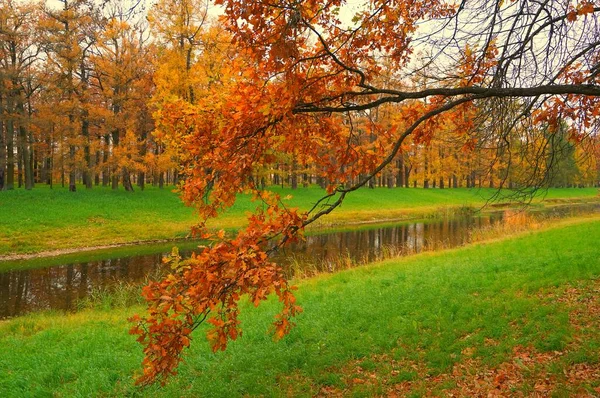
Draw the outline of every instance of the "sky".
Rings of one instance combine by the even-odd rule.
[[[361,5],[365,3],[365,0],[346,0],[346,6],[341,9],[340,16],[342,20],[346,20],[350,22],[352,18]],[[62,2],[59,0],[46,0],[46,4],[50,7],[55,8],[62,8]],[[140,0],[149,8],[156,0]],[[218,8],[213,6],[212,9],[212,13],[217,16],[220,12]],[[131,0],[123,0],[123,2],[134,2]],[[101,0],[95,0],[98,2]]]

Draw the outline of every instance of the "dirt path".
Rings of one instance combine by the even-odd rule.
[[[176,238],[172,239],[151,240],[141,241],[136,241],[124,243],[94,246],[69,248],[25,254],[13,254],[0,256],[0,262],[11,261],[29,260],[33,259],[49,257],[53,257],[70,254],[90,252],[92,251],[103,250],[142,245],[146,245],[176,242],[184,242],[188,240],[187,238]]]

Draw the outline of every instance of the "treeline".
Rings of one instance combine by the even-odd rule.
[[[227,64],[240,58],[219,25],[210,21],[208,4],[198,0],[159,0],[147,11],[132,3],[115,0],[104,1],[101,5],[92,0],[60,0],[60,7],[51,7],[46,4],[5,0],[0,6],[0,189],[33,188],[35,184],[62,185],[74,191],[79,183],[89,189],[100,185],[133,190],[135,186],[173,184],[179,181],[178,162],[182,150],[176,137],[164,137],[156,123],[164,104],[179,101],[194,104],[201,102],[203,91],[217,89],[224,80],[236,78]],[[458,132],[442,128],[427,137],[413,137],[402,147],[394,162],[369,183],[373,186],[441,188],[472,187],[517,187],[540,181],[549,186],[589,186],[598,184],[600,172],[598,137],[589,137],[588,146],[575,146],[566,134],[567,129],[555,129],[552,134],[534,127],[522,126],[509,135],[495,134],[501,120],[488,120],[484,108],[473,112],[473,132]],[[256,182],[263,185],[307,186],[314,184],[328,186],[324,173],[298,158],[274,154],[276,161],[256,171]],[[404,109],[390,106],[374,114],[365,114],[362,120],[349,120],[355,127],[354,139],[369,142],[373,131],[367,124],[385,125]]]
[[[473,141],[462,133],[453,131],[439,132],[430,141],[422,142],[412,139],[401,149],[394,162],[369,181],[369,187],[462,188],[505,188],[514,189],[533,186],[558,187],[581,187],[600,186],[600,140],[596,137],[586,137],[586,142],[576,146],[567,136],[566,130],[562,129],[550,136],[541,131],[532,130],[521,135],[514,133],[509,142],[501,139]],[[324,188],[328,185],[329,181],[310,165],[284,160],[274,166],[258,172],[256,178],[263,186],[274,185],[295,187],[317,184]],[[363,177],[358,175],[350,184]],[[538,143],[532,146],[530,139]]]
[[[142,187],[148,182],[159,185],[176,180],[175,165],[161,143],[153,137],[152,99],[155,89],[153,80],[159,49],[150,39],[150,34],[145,18],[121,1],[105,2],[101,8],[94,1],[64,0],[60,8],[49,7],[42,3],[21,2],[6,0],[0,7],[0,189],[12,189],[18,186],[30,189],[36,184],[61,184],[75,191],[77,183],[82,183],[88,188],[98,185],[110,185],[115,189],[120,185],[131,191],[135,183]]]

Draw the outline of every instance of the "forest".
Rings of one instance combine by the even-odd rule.
[[[0,189],[33,188],[36,184],[68,186],[72,191],[80,187],[108,186],[133,190],[135,186],[177,184],[180,178],[181,141],[162,125],[169,110],[181,103],[197,106],[222,88],[222,96],[236,79],[236,63],[250,62],[232,40],[231,34],[219,22],[215,6],[199,0],[179,1],[160,0],[152,3],[81,0],[46,2],[7,0],[0,5]],[[470,110],[472,123],[466,126],[447,121],[426,135],[411,135],[404,142],[392,161],[369,181],[369,186],[443,188],[470,187],[498,187],[517,188],[535,183],[553,187],[596,186],[600,180],[600,146],[597,136],[584,133],[573,142],[568,120],[560,120],[558,132],[550,133],[548,125],[522,123],[507,136],[495,135],[526,102],[516,97],[502,103],[502,118],[485,118],[494,104],[477,104]],[[331,175],[322,164],[299,150],[295,152],[273,151],[268,162],[254,167],[253,178],[263,186],[276,185],[295,187],[317,184],[327,187]],[[374,111],[358,113],[339,122],[353,126],[355,142],[365,144],[365,152],[371,151],[368,144],[376,141],[377,128],[397,124],[406,112],[406,104],[388,103]],[[435,69],[427,60],[429,55],[422,53],[411,62],[419,64],[419,71],[408,78],[399,77],[392,63],[380,65],[377,83],[386,86],[402,85],[419,91],[435,84]],[[313,156],[327,157],[326,151]]]

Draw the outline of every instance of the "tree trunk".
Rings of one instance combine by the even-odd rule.
[[[424,168],[423,174],[424,178],[423,186],[424,190],[429,188],[429,176],[428,153],[428,149],[425,149]]]
[[[76,174],[75,163],[76,149],[75,145],[70,144],[69,149],[69,192],[76,192]],[[74,124],[74,117],[70,114],[69,119],[71,129]],[[74,134],[74,130],[70,129],[70,134],[72,135]]]
[[[141,138],[142,144],[140,147],[140,151],[139,153],[141,158],[143,159],[146,157],[147,151],[147,141],[148,133],[144,131],[143,133],[142,131]],[[146,174],[143,170],[138,172],[137,180],[137,184],[139,188],[143,191],[145,188],[145,184]]]
[[[4,121],[0,116],[0,191],[4,190],[5,185],[6,165],[6,146],[4,126]],[[3,105],[2,96],[0,96],[0,115],[3,115]]]
[[[392,188],[394,188],[395,184],[395,180],[394,175],[392,171],[389,171],[387,175],[387,187],[391,189]]]
[[[396,187],[403,187],[405,184],[404,180],[405,174],[405,168],[404,163],[403,154],[399,154],[399,158],[396,162],[397,170],[396,183]]]
[[[34,186],[36,182],[39,182],[39,173],[40,163],[38,157],[37,151],[35,149],[34,138],[30,131],[28,141],[30,144],[30,167],[32,171],[32,186]]]
[[[22,158],[24,179],[24,186],[26,190],[31,190],[34,184],[33,181],[33,172],[31,158],[29,149],[28,136],[27,132],[24,126],[19,126],[19,133],[21,149],[20,150]]]
[[[43,161],[43,163],[41,175],[41,182],[47,185],[50,185],[51,171],[51,156],[46,156]]]
[[[113,170],[111,181],[111,186],[113,190],[117,190],[118,188],[119,177],[117,171]],[[119,144],[119,132],[120,131],[116,130],[112,132],[113,155],[114,157],[114,150]]]
[[[106,134],[104,137],[104,143],[102,160],[103,164],[102,171],[102,186],[105,187],[109,185],[110,175],[110,169],[108,165],[110,148],[109,150],[110,142],[110,134]]]
[[[23,185],[23,157],[22,146],[20,142],[20,134],[17,134],[17,170],[18,188],[21,188]]]
[[[137,184],[139,188],[143,191],[145,188],[145,179],[146,177],[145,172],[141,171],[139,172],[138,173],[137,180]]]
[[[291,188],[295,190],[296,189],[298,188],[298,181],[297,168],[297,164],[295,158],[292,160],[291,173]]]
[[[93,161],[96,172],[94,174],[94,185],[99,187],[100,183],[100,165],[101,151],[97,150],[94,157],[94,161]]]
[[[327,187],[327,183],[326,179],[320,176],[318,177],[317,178],[317,184],[323,189],[325,189]]]
[[[81,129],[82,135],[84,139],[84,153],[85,167],[83,173],[83,182],[87,190],[88,189],[92,189],[93,185],[93,181],[92,172],[93,167],[92,160],[90,154],[89,124],[87,116],[87,110],[82,117],[82,121]]]
[[[75,159],[75,154],[76,150],[74,145],[71,145],[69,151],[70,164],[69,181],[69,191],[71,192],[75,192],[76,190],[76,180]]]
[[[186,56],[186,72],[189,73],[192,67],[193,46],[190,46],[187,51]],[[194,90],[193,85],[190,84],[188,87],[189,99],[190,104],[194,104],[195,102],[195,94]]]
[[[20,117],[21,123],[19,123],[19,140],[20,159],[22,162],[22,167],[24,174],[24,180],[25,189],[30,190],[33,188],[33,171],[30,156],[28,137],[29,135],[24,125],[26,118],[25,110],[22,97],[19,95],[16,108],[17,113]],[[22,174],[19,172],[19,186],[22,186]]]
[[[129,172],[127,168],[123,166],[122,170],[122,174],[123,184],[124,189],[129,192],[133,192],[134,191],[133,186],[131,182],[131,177]]]
[[[63,152],[61,149],[61,187],[65,188],[65,173],[66,173],[65,169],[65,165]]]

